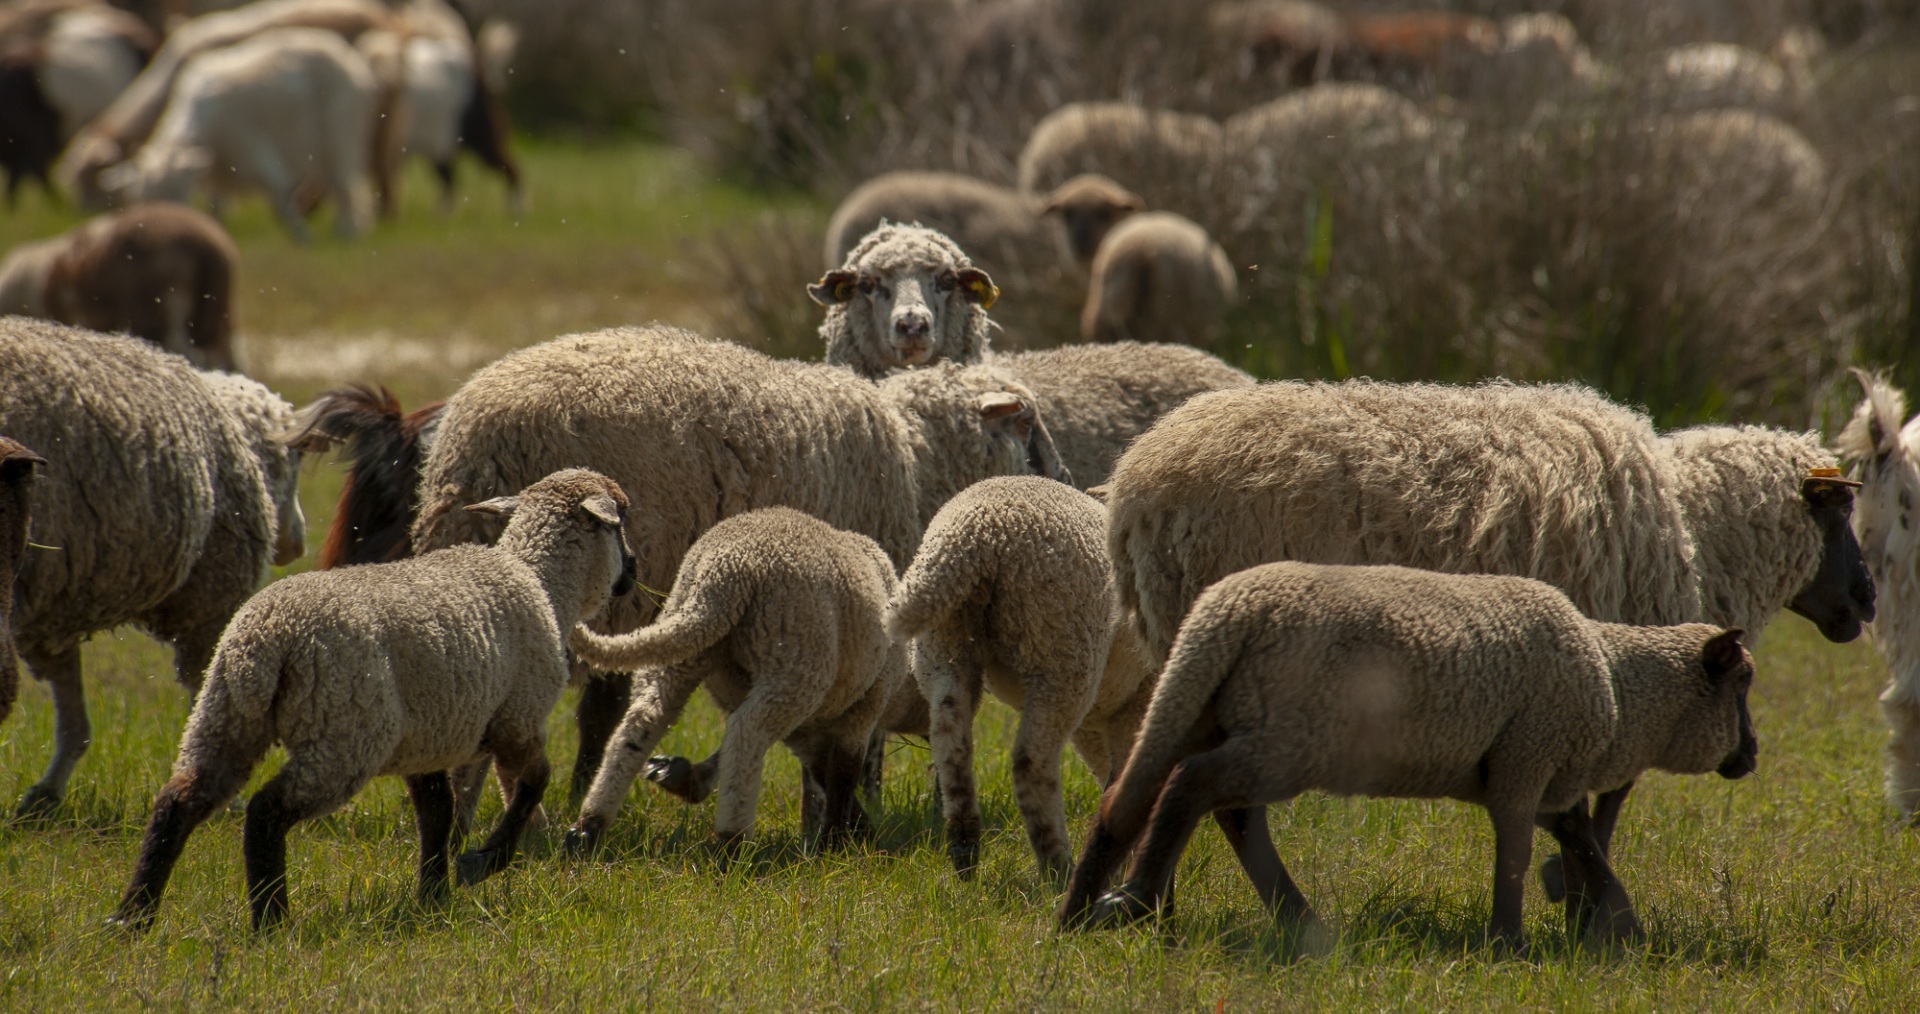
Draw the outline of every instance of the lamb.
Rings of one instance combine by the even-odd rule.
[[[0,312],[33,316],[105,332],[127,332],[187,358],[198,367],[230,371],[236,368],[231,341],[231,286],[238,254],[234,243],[217,222],[192,208],[157,202],[98,216],[80,227],[51,239],[17,246],[0,264]]]
[[[1490,936],[1506,947],[1523,949],[1522,899],[1536,821],[1551,830],[1598,890],[1602,918],[1590,926],[1604,940],[1640,935],[1632,909],[1581,811],[1586,792],[1626,786],[1648,768],[1740,778],[1754,770],[1757,747],[1746,704],[1753,666],[1735,631],[1703,624],[1645,627],[1590,621],[1558,589],[1512,576],[1443,574],[1397,567],[1349,567],[1280,562],[1233,574],[1203,592],[1181,629],[1124,773],[1108,792],[1057,917],[1063,926],[1125,922],[1145,917],[1167,903],[1177,857],[1199,821],[1210,812],[1226,831],[1264,902],[1293,920],[1313,917],[1251,809],[1317,788],[1341,794],[1458,799],[1485,807],[1494,824],[1496,851]],[[1094,899],[1144,829],[1148,832],[1123,888]],[[1581,935],[1585,906],[1569,906],[1569,936]]]
[[[55,806],[91,736],[81,684],[80,643],[89,634],[132,622],[174,647],[176,674],[183,685],[196,690],[226,622],[262,579],[269,563],[288,563],[302,551],[297,526],[276,532],[276,517],[291,517],[298,504],[276,505],[265,477],[277,466],[290,495],[295,463],[260,460],[261,434],[243,428],[248,419],[263,427],[271,416],[259,391],[232,406],[238,384],[211,383],[181,359],[141,342],[15,317],[0,319],[0,431],[45,452],[50,463],[33,489],[33,543],[58,548],[30,553],[18,579],[12,623],[17,650],[35,677],[51,685],[55,709],[55,753],[43,777],[24,794],[19,811],[32,814]]]
[[[1041,216],[1056,216],[1061,220],[1068,257],[1081,268],[1089,267],[1107,234],[1126,217],[1145,208],[1143,199],[1107,177],[1092,173],[1083,173],[1068,180],[1041,198]]]
[[[807,287],[810,298],[828,310],[820,330],[829,363],[848,365],[863,376],[877,378],[892,370],[943,361],[974,363],[985,357],[990,340],[986,312],[1000,294],[988,273],[975,266],[966,253],[943,233],[922,226],[882,224],[855,245],[841,266]]]
[[[1089,343],[1150,339],[1208,347],[1219,331],[1225,309],[1237,296],[1237,279],[1227,254],[1197,223],[1171,212],[1152,212],[1133,215],[1114,228],[1101,245],[1092,266],[1090,284],[1080,320],[1081,338]]]
[[[0,435],[0,722],[10,714],[17,696],[17,671],[11,621],[15,578],[24,563],[24,555],[29,547],[30,495],[36,465],[46,465],[46,460],[15,441]]]
[[[423,466],[412,542],[417,553],[490,537],[490,526],[459,508],[487,497],[510,493],[552,468],[576,463],[603,470],[630,491],[644,527],[633,535],[641,584],[665,587],[694,539],[721,520],[759,507],[788,506],[876,540],[898,567],[908,564],[926,523],[952,494],[989,475],[1037,473],[1070,482],[1032,393],[997,368],[946,363],[869,383],[840,368],[770,359],[746,348],[658,325],[566,336],[504,357],[478,372],[448,400]],[[581,746],[573,775],[578,793],[598,766],[600,751],[627,704],[620,679],[590,680],[580,702]],[[620,633],[647,621],[653,604],[630,595],[616,602],[597,627]]]
[[[824,263],[828,271],[848,265],[852,251],[887,223],[915,223],[951,239],[955,246],[991,266],[996,273],[1018,276],[1052,267],[1035,255],[1050,244],[1031,200],[1018,192],[962,174],[929,172],[888,172],[865,181],[843,198],[828,222],[823,249]]]
[[[419,897],[430,901],[445,892],[452,802],[447,770],[489,754],[516,776],[515,791],[499,824],[483,845],[458,857],[457,876],[466,885],[506,868],[549,779],[543,725],[570,678],[562,638],[572,623],[593,615],[632,578],[622,531],[628,500],[617,483],[589,470],[571,468],[546,477],[515,496],[491,499],[468,509],[508,518],[498,546],[466,546],[403,561],[296,575],[270,585],[237,612],[221,643],[188,723],[170,779],[156,798],[135,870],[112,921],[141,930],[153,923],[169,876],[194,828],[238,791],[273,743],[285,746],[287,762],[247,803],[244,848],[250,918],[256,931],[279,923],[287,915],[286,836],[292,826],[340,807],[377,774],[404,777],[420,826]]]
[[[289,234],[299,243],[311,240],[296,193],[305,185],[329,195],[335,203],[335,232],[346,239],[363,231],[368,215],[367,177],[375,131],[379,84],[365,58],[333,32],[309,28],[288,28],[262,33],[242,43],[197,57],[182,70],[152,138],[126,163],[99,174],[99,185],[117,202],[160,199],[184,202],[203,185],[213,190],[216,215],[226,192],[261,189]]]
[[[1812,436],[1754,427],[1705,427],[1660,438],[1647,418],[1577,386],[1493,383],[1473,388],[1352,381],[1339,384],[1276,383],[1197,397],[1132,442],[1111,480],[1109,538],[1119,599],[1156,665],[1166,660],[1177,628],[1200,590],[1228,574],[1271,561],[1396,564],[1449,572],[1503,573],[1545,580],[1595,619],[1644,625],[1704,621],[1758,635],[1782,607],[1801,613],[1834,642],[1851,641],[1873,614],[1873,587],[1848,524],[1852,493],[1827,473],[1835,463]],[[1626,788],[1601,798],[1595,834],[1605,851]]]
[[[898,640],[916,639],[914,674],[931,713],[929,737],[938,774],[949,856],[958,874],[969,877],[978,863],[981,822],[972,769],[972,727],[984,687],[1022,713],[1012,753],[1015,794],[1042,875],[1062,879],[1072,859],[1066,835],[1059,769],[1062,749],[1070,738],[1096,777],[1105,783],[1119,770],[1144,714],[1151,686],[1144,660],[1128,636],[1116,641],[1110,567],[1104,543],[1105,511],[1093,497],[1034,476],[985,479],[952,498],[935,517],[887,607],[887,630]]]
[[[1920,549],[1913,524],[1914,504],[1920,500],[1920,416],[1905,421],[1906,395],[1884,378],[1856,371],[1864,398],[1836,441],[1843,460],[1864,483],[1852,524],[1880,595],[1880,608],[1869,632],[1886,661],[1891,679],[1879,702],[1891,733],[1886,758],[1886,791],[1901,820],[1913,826],[1920,808],[1920,624]]]
[[[864,823],[855,794],[871,735],[907,682],[905,650],[882,627],[882,613],[896,584],[894,563],[876,542],[786,507],[768,507],[727,518],[710,527],[686,552],[671,591],[653,625],[611,639],[577,627],[571,643],[580,661],[608,671],[649,670],[611,741],[619,747],[605,755],[567,842],[574,852],[588,852],[611,822],[644,762],[648,780],[694,804],[716,794],[715,840],[732,852],[753,830],[766,751],[777,741],[785,743],[802,762],[810,800],[816,790],[825,797],[818,819],[824,846],[837,846]],[[649,757],[697,687],[704,686],[728,716],[721,745],[704,763],[690,766],[683,758]]]
[[[1089,103],[1077,102],[1061,106],[1037,123],[1017,161],[1017,189],[1028,195],[1046,194],[1082,173],[1100,173],[1142,197],[1148,206],[1181,212],[1202,221],[1210,220],[1204,196],[1211,192],[1221,136],[1220,125],[1205,116],[1150,109],[1122,102]]]

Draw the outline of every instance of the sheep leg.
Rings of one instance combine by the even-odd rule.
[[[1487,808],[1494,827],[1495,837],[1494,881],[1489,936],[1497,948],[1517,954],[1524,953],[1526,949],[1522,919],[1525,880],[1530,867],[1536,817],[1530,805],[1490,802]]]
[[[460,855],[456,861],[457,878],[463,886],[475,884],[507,868],[510,864],[528,824],[540,804],[550,777],[550,766],[545,757],[543,745],[535,743],[515,751],[516,756],[500,755],[499,760],[514,767],[517,772],[515,787],[499,823],[479,848]]]
[[[1885,780],[1887,796],[1902,821],[1911,825],[1920,823],[1920,708],[1897,681],[1881,695],[1880,704],[1890,732],[1886,750]]]
[[[1060,771],[1063,750],[1074,726],[1085,710],[1087,701],[1059,702],[1032,692],[1045,686],[1043,678],[1027,677],[1023,683],[1029,690],[1027,705],[1018,727],[1013,748],[1012,777],[1016,798],[1042,878],[1056,882],[1064,881],[1073,860],[1067,839]],[[975,831],[977,836],[978,822],[976,805]]]
[[[24,647],[18,651],[35,677],[47,683],[52,693],[55,716],[54,753],[41,779],[24,793],[15,810],[15,817],[36,817],[54,809],[64,797],[66,786],[77,763],[90,746],[91,729],[82,690],[80,649],[77,643],[51,654]]]
[[[654,756],[647,761],[643,777],[661,789],[691,804],[703,803],[712,793],[718,772],[720,751],[716,750],[706,758],[696,763],[679,756]]]
[[[1588,814],[1584,799],[1580,804],[1560,813],[1540,816],[1537,822],[1552,833],[1561,846],[1568,876],[1566,923],[1569,940],[1579,940],[1590,933],[1602,941],[1633,940],[1643,934],[1623,886],[1612,871],[1604,850],[1597,840],[1595,822]]]
[[[1620,788],[1597,795],[1594,799],[1590,818],[1593,835],[1602,856],[1609,856],[1611,838],[1626,797],[1634,785],[1630,782]],[[1561,855],[1554,855],[1543,862],[1540,872],[1542,885],[1551,903],[1561,903],[1571,893],[1581,893],[1583,888],[1570,882],[1568,869]],[[1588,811],[1587,801],[1583,799],[1576,807],[1584,817]]]
[[[618,745],[601,759],[581,809],[581,816],[565,835],[565,846],[570,854],[583,855],[591,851],[598,838],[616,814],[643,765],[648,762],[654,749],[684,708],[701,679],[701,669],[682,664],[654,669],[633,688],[632,701],[611,740]]]
[[[418,897],[423,902],[443,899],[447,893],[450,836],[453,830],[453,798],[451,784],[446,771],[406,776],[405,782],[416,818],[420,845]]]
[[[930,703],[929,741],[940,791],[940,799],[945,825],[948,856],[957,876],[970,878],[979,863],[981,821],[973,773],[973,721],[979,705],[978,676],[969,679],[954,666],[935,662],[931,652],[923,652],[920,675],[921,690]]]
[[[816,766],[820,772],[824,801],[820,842],[822,850],[833,850],[845,847],[858,831],[856,815],[859,808],[858,787],[865,759],[866,738],[862,737],[851,744],[829,743],[824,751],[824,756]]]
[[[578,736],[578,748],[569,778],[569,804],[578,806],[586,796],[601,764],[607,744],[627,713],[632,698],[632,676],[625,673],[597,673],[586,680],[576,708],[575,723]]]
[[[760,795],[766,753],[799,723],[783,719],[794,714],[794,702],[765,692],[788,681],[776,674],[760,677],[742,705],[728,716],[722,741],[715,793],[717,804],[713,837],[724,850],[732,854],[753,829]]]
[[[455,167],[453,159],[450,157],[433,163],[433,169],[440,183],[440,192],[437,206],[439,214],[443,216],[450,215],[454,209]]]
[[[371,776],[364,773],[343,782],[337,773],[317,769],[296,755],[248,801],[243,832],[243,852],[251,925],[256,932],[274,927],[285,918],[288,908],[288,887],[286,881],[286,837],[293,825],[327,812],[346,802]]]
[[[243,787],[265,745],[251,754],[230,754],[223,756],[224,766],[187,770],[175,774],[162,789],[154,803],[131,881],[109,923],[140,931],[150,926],[157,912],[164,889],[192,831]]]
[[[1315,918],[1311,906],[1285,868],[1272,843],[1265,806],[1215,810],[1212,816],[1226,837],[1265,907],[1283,921],[1304,923]]]
[[[881,798],[886,748],[887,731],[876,727],[871,734],[864,757],[860,782],[860,794],[866,798],[877,802]]]
[[[449,783],[453,802],[451,831],[449,848],[457,852],[465,839],[473,830],[480,798],[484,791],[487,775],[492,766],[490,757],[456,768],[450,774]],[[503,794],[507,791],[503,777]]]

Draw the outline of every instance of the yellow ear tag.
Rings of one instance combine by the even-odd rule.
[[[1824,478],[1837,477],[1843,474],[1841,469],[1837,468],[1811,468],[1808,473],[1810,477],[1819,478]]]
[[[990,309],[1001,293],[997,285],[976,278],[968,283],[968,288],[977,298],[982,309]]]
[[[852,299],[854,286],[853,282],[843,282],[837,284],[834,288],[833,293],[833,297],[836,302],[846,302]]]

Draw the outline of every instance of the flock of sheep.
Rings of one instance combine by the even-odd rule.
[[[963,877],[979,864],[983,821],[974,784],[972,720],[990,692],[1021,713],[1013,747],[1013,789],[1040,875],[1065,886],[1061,926],[1118,925],[1166,911],[1179,854],[1207,816],[1222,828],[1262,900],[1280,916],[1312,919],[1268,834],[1266,808],[1314,788],[1343,794],[1454,798],[1486,807],[1496,855],[1490,935],[1502,947],[1521,947],[1521,898],[1536,826],[1549,830],[1561,853],[1540,868],[1550,898],[1564,903],[1570,936],[1630,940],[1642,931],[1608,858],[1615,823],[1637,777],[1650,769],[1738,778],[1754,770],[1758,746],[1745,695],[1754,675],[1746,644],[1786,608],[1811,619],[1829,641],[1873,626],[1895,669],[1888,791],[1905,818],[1920,810],[1920,563],[1910,522],[1920,492],[1920,421],[1902,425],[1903,396],[1863,373],[1865,400],[1831,451],[1817,436],[1755,425],[1658,431],[1644,414],[1574,384],[1261,383],[1199,348],[1217,325],[1235,274],[1205,228],[1120,183],[1140,161],[1202,158],[1210,169],[1284,179],[1258,142],[1301,110],[1357,110],[1395,136],[1447,131],[1378,91],[1320,87],[1225,126],[1119,105],[1069,107],[1035,131],[1018,191],[930,173],[872,180],[833,216],[825,272],[807,293],[822,307],[823,364],[774,358],[662,324],[562,336],[501,357],[440,404],[404,416],[391,396],[370,387],[324,394],[301,412],[233,367],[225,321],[198,329],[204,304],[160,305],[153,330],[103,316],[56,322],[0,318],[0,719],[15,701],[15,652],[53,692],[54,756],[18,805],[24,815],[61,800],[92,735],[81,689],[80,644],[89,634],[134,622],[173,647],[181,683],[195,696],[171,777],[159,793],[115,921],[139,928],[153,918],[189,836],[244,785],[270,745],[287,750],[287,764],[245,803],[246,898],[256,928],[288,915],[286,836],[373,778],[404,777],[420,828],[419,895],[505,870],[546,795],[545,721],[568,683],[581,681],[571,853],[589,855],[639,777],[691,802],[716,799],[715,836],[729,853],[753,833],[765,752],[783,742],[802,761],[802,823],[824,848],[871,832],[885,736],[930,741],[949,859]],[[78,193],[162,194],[201,177],[222,136],[262,146],[257,168],[288,165],[281,143],[342,146],[294,159],[318,178],[255,175],[295,234],[318,185],[357,229],[359,174],[380,163],[376,110],[461,108],[412,95],[415,44],[446,40],[358,0],[274,0],[207,18],[163,46],[67,149],[61,170]],[[90,225],[0,281],[33,315],[69,319],[63,292],[130,256],[217,276],[232,244],[185,211],[154,205],[129,236]],[[1053,244],[1089,277],[1081,343],[1041,351],[997,352],[996,277]],[[316,570],[259,587],[268,566],[300,556],[306,536],[294,489],[303,457],[342,449],[349,477]],[[221,122],[264,93],[219,78],[277,73],[327,99],[331,139],[271,136]],[[700,761],[652,754],[698,687],[728,713],[721,747]],[[1062,799],[1062,751],[1070,742],[1107,789],[1076,865]],[[508,802],[498,826],[462,853],[490,769]],[[468,105],[491,94],[460,26]],[[178,236],[176,261],[111,244]],[[1353,58],[1360,25],[1303,65]],[[49,39],[82,4],[46,4]]]

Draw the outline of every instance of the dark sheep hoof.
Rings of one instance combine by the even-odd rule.
[[[587,827],[576,825],[565,832],[562,843],[563,853],[570,858],[583,859],[591,857],[598,845],[600,835],[598,831]]]
[[[63,796],[50,790],[34,786],[26,791],[15,808],[14,815],[15,820],[28,821],[44,819],[50,816],[59,806]]]
[[[488,850],[475,850],[459,855],[455,860],[456,878],[461,886],[470,886],[478,883],[505,868],[506,862],[502,860],[500,852]]]
[[[979,867],[980,855],[980,847],[977,841],[949,843],[947,850],[948,855],[956,874],[962,880],[971,880]]]
[[[1153,916],[1157,911],[1152,905],[1122,888],[1111,891],[1099,897],[1090,905],[1080,925],[1088,929],[1114,929],[1132,925]],[[1162,916],[1170,915],[1170,907],[1158,910]]]
[[[104,920],[106,926],[133,934],[143,934],[151,928],[155,919],[155,913],[151,911],[120,911]]]
[[[643,773],[643,777],[663,790],[682,799],[691,801],[692,788],[691,784],[693,765],[683,756],[655,756],[648,761]]]
[[[1549,901],[1555,904],[1563,903],[1567,896],[1563,858],[1557,854],[1547,858],[1539,867],[1539,875],[1542,887]]]

